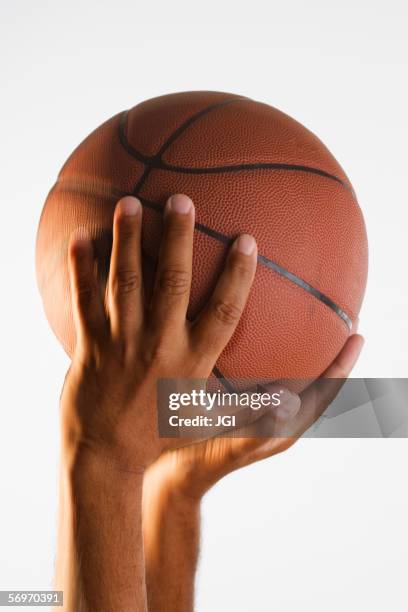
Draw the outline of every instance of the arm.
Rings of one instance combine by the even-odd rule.
[[[128,474],[110,470],[101,457],[68,457],[62,459],[60,484],[61,492],[59,537],[56,572],[56,589],[64,591],[64,609],[78,612],[118,610],[124,611],[147,610],[144,579],[144,565],[141,529],[141,503],[142,479],[140,475]]]
[[[141,204],[135,198],[125,197],[114,210],[113,241],[106,300],[102,297],[95,273],[92,242],[83,230],[71,240],[69,252],[70,283],[76,334],[75,352],[61,395],[61,439],[60,526],[58,542],[56,582],[59,589],[64,591],[66,612],[142,612],[147,609],[141,521],[142,484],[145,471],[163,452],[186,443],[186,439],[159,437],[157,429],[156,388],[158,378],[207,379],[219,355],[232,336],[246,301],[256,268],[256,243],[250,236],[239,237],[230,251],[225,269],[207,306],[192,324],[186,319],[191,279],[194,207],[190,199],[183,196],[174,196],[167,202],[163,222],[163,234],[153,295],[147,309],[143,299],[141,264]],[[255,419],[249,412],[240,411],[245,423]],[[233,309],[234,316],[224,317],[225,305]],[[208,335],[213,339],[210,347],[207,341]]]
[[[333,363],[317,382],[309,387],[299,397],[289,394],[286,400],[272,415],[268,414],[255,423],[242,429],[242,438],[237,430],[235,438],[216,438],[202,442],[192,447],[186,447],[163,454],[149,469],[145,475],[143,493],[143,529],[146,559],[146,574],[149,608],[150,612],[192,612],[194,607],[194,584],[199,546],[201,500],[207,490],[228,473],[257,461],[270,457],[287,449],[320,417],[333,400],[349,375],[357,359],[363,344],[362,336],[352,335]]]
[[[155,465],[149,468],[149,475],[144,481],[143,496],[144,544],[146,564],[146,582],[148,597],[148,607],[150,612],[176,612],[192,612],[194,605],[194,582],[199,551],[200,523],[200,501],[184,494],[184,492],[171,485],[170,481],[162,481],[160,475],[155,473]]]

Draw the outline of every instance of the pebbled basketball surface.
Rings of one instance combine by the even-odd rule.
[[[257,273],[247,306],[234,336],[217,362],[216,373],[227,378],[316,378],[331,362],[343,346],[360,309],[367,278],[367,242],[364,221],[351,184],[339,164],[319,139],[295,120],[271,106],[237,95],[218,92],[196,91],[172,94],[148,100],[111,118],[89,135],[67,160],[46,200],[39,225],[36,253],[37,279],[47,317],[53,330],[69,355],[74,351],[75,337],[69,294],[67,250],[70,233],[78,226],[86,226],[94,238],[100,283],[106,282],[112,236],[111,230],[114,207],[118,199],[125,194],[137,195],[143,203],[143,247],[146,284],[151,285],[161,232],[161,213],[167,197],[175,193],[186,193],[196,205],[196,222],[193,277],[189,317],[194,317],[210,294],[222,266],[229,244],[240,233],[251,233],[256,237],[259,251]]]

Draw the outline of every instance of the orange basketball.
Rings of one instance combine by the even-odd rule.
[[[70,234],[77,226],[86,226],[93,237],[100,281],[106,283],[111,245],[113,212],[117,199],[126,194],[135,194],[143,203],[143,243],[145,283],[151,285],[160,240],[162,211],[167,198],[174,193],[186,193],[196,205],[196,223],[193,279],[189,316],[194,317],[209,296],[221,269],[229,244],[241,232],[256,236],[259,252],[257,273],[247,306],[233,338],[218,360],[216,374],[231,378],[315,378],[326,368],[343,346],[358,315],[365,288],[367,272],[367,243],[364,221],[351,184],[341,167],[320,140],[295,120],[271,106],[240,96],[218,92],[195,91],[162,96],[144,102],[111,118],[89,135],[67,160],[46,200],[38,229],[36,260],[37,278],[49,322],[68,354],[72,354],[75,341],[68,282],[67,249]]]

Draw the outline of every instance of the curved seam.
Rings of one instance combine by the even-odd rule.
[[[217,379],[224,387],[229,393],[235,393],[238,391],[237,390],[231,381],[225,377],[217,366],[214,366],[212,372],[212,373]]]
[[[229,99],[219,103],[208,106],[190,117],[173,132],[159,150],[155,156],[145,156],[135,149],[128,141],[126,135],[126,126],[128,111],[123,112],[119,123],[119,136],[121,144],[128,153],[143,163],[146,167],[132,193],[137,196],[143,184],[152,169],[159,169],[176,172],[185,173],[203,174],[267,169],[272,170],[299,171],[315,174],[335,181],[353,193],[353,188],[338,177],[320,169],[296,164],[280,164],[274,163],[244,164],[212,168],[191,168],[174,166],[162,161],[161,156],[180,134],[196,121],[209,112],[234,102],[244,100],[249,98],[242,97]],[[339,316],[351,331],[352,325],[352,319],[336,303],[327,296],[299,277],[265,256],[258,255],[258,262],[285,278],[315,297]],[[202,224],[196,223],[195,229],[225,244],[231,244],[233,239]],[[156,211],[162,212],[162,206],[139,196],[142,203]]]
[[[230,98],[221,102],[207,106],[191,116],[174,130],[159,149],[158,153],[151,155],[145,155],[131,145],[127,138],[126,131],[127,119],[129,112],[128,110],[122,112],[119,123],[119,138],[122,145],[129,154],[147,165],[151,165],[151,161],[159,159],[167,149],[176,139],[184,131],[204,115],[212,111],[232,103],[248,99],[244,97],[239,97],[237,98]]]
[[[326,295],[301,278],[296,275],[265,256],[258,254],[258,262],[262,265],[272,270],[281,276],[307,292],[331,309],[334,313],[338,315],[351,331],[352,325],[352,321],[348,314]],[[205,225],[197,222],[194,229],[228,246],[232,244],[234,239]],[[163,206],[157,203],[141,197],[140,199],[143,205],[157,212],[163,212]]]
[[[155,162],[151,164],[151,168],[178,173],[195,174],[213,174],[262,170],[284,171],[303,172],[318,175],[334,181],[338,183],[349,191],[353,191],[351,187],[341,179],[336,176],[318,168],[294,164],[287,164],[270,162],[232,165],[213,167],[186,167],[173,165],[160,161],[159,163]]]
[[[128,154],[137,159],[146,166],[139,180],[133,190],[133,195],[137,196],[140,190],[147,179],[151,171],[156,166],[152,163],[154,159],[156,163],[162,162],[161,158],[164,153],[170,146],[187,128],[198,120],[203,116],[214,110],[225,106],[232,103],[248,99],[244,97],[230,98],[221,102],[207,106],[191,116],[174,130],[160,148],[157,154],[150,156],[145,156],[134,148],[129,142],[126,135],[126,130],[128,111],[122,113],[119,123],[119,139],[122,146]]]
[[[341,308],[327,296],[302,279],[263,255],[258,254],[258,262],[262,265],[271,269],[308,292],[334,311],[345,323],[350,330],[352,326],[352,321],[345,311]],[[195,229],[200,232],[228,246],[232,244],[233,240],[226,235],[203,224],[196,222]],[[143,197],[138,197],[143,205],[159,213],[163,212],[163,205],[147,199]],[[127,192],[114,188],[111,193],[104,194],[105,196],[113,199],[127,195]],[[65,189],[73,191],[74,184],[71,177],[69,181],[60,177],[56,184],[63,184]]]
[[[126,125],[128,110],[122,114],[119,124],[119,138],[122,145],[126,152],[134,158],[145,165],[150,169],[157,169],[176,173],[199,174],[210,174],[262,170],[285,171],[301,172],[313,174],[335,181],[349,191],[354,195],[354,191],[352,186],[337,176],[319,168],[305,165],[273,162],[264,162],[208,167],[189,167],[170,164],[162,160],[161,156],[180,134],[202,116],[210,111],[231,103],[247,99],[248,98],[237,98],[206,108],[190,118],[171,135],[161,148],[158,154],[149,156],[142,153],[132,146],[127,139],[126,134]],[[135,188],[134,193],[138,193],[138,189]]]

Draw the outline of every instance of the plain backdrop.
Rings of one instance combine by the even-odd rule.
[[[127,0],[14,1],[1,3],[0,57],[1,67],[0,163],[1,173],[1,296],[0,589],[43,589],[51,587],[55,541],[58,452],[58,401],[68,361],[46,323],[34,277],[35,235],[43,201],[68,153],[95,127],[110,116],[149,97],[182,90],[209,89],[244,94],[282,109],[319,135],[343,165],[355,187],[366,219],[370,250],[370,275],[360,326],[367,342],[354,376],[408,376],[407,199],[407,6],[405,0],[273,1],[140,2]],[[408,464],[407,440],[306,440],[285,454],[229,476],[208,494],[203,506],[203,539],[197,591],[197,612],[225,610],[261,612],[280,610],[401,612],[408,607],[406,551],[408,543],[406,468]]]

